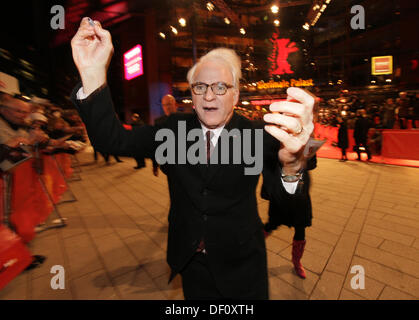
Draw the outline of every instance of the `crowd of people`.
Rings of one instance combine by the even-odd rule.
[[[80,118],[75,110],[64,110],[48,103],[39,103],[37,98],[30,102],[19,95],[13,95],[3,92],[0,95],[0,121],[1,125],[0,134],[0,143],[2,147],[15,148],[23,145],[32,146],[36,146],[45,152],[54,153],[63,152],[74,153],[84,147],[87,140],[87,136],[83,125]],[[7,159],[7,153],[3,152],[4,155]]]
[[[337,126],[339,117],[347,120],[348,129],[354,129],[358,110],[364,109],[366,113],[367,118],[369,118],[373,127],[377,129],[400,129],[417,128],[419,125],[419,92],[413,93],[408,93],[404,91],[399,92],[397,98],[389,97],[378,102],[368,102],[364,99],[361,99],[354,95],[350,95],[347,90],[343,90],[338,98],[326,100],[322,101],[315,115],[317,122],[324,125]]]
[[[2,189],[2,197],[6,196],[2,202],[2,206],[0,214],[0,227],[5,223],[21,237],[24,242],[31,241],[35,233],[36,225],[42,224],[51,211],[51,206],[47,205],[43,206],[41,211],[40,199],[36,195],[44,195],[46,201],[58,202],[57,196],[63,192],[65,188],[62,184],[66,175],[64,165],[57,157],[53,162],[45,157],[61,154],[73,154],[85,148],[87,140],[86,130],[76,110],[64,110],[50,103],[46,100],[35,97],[30,99],[10,89],[7,83],[1,82],[0,87],[0,170]],[[39,255],[33,255],[32,260],[26,269],[32,269],[43,263],[46,257]],[[51,179],[47,188],[43,192],[36,176],[47,175],[47,173]],[[60,170],[58,181],[54,181],[52,170]],[[27,160],[32,163],[21,172],[19,171]],[[60,191],[54,186],[60,182]],[[36,186],[34,190],[24,187],[29,185],[32,187]],[[48,168],[51,164],[55,168]],[[52,194],[45,195],[45,191]],[[30,201],[18,201],[24,199]]]

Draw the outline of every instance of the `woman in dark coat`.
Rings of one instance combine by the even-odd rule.
[[[302,192],[305,194],[304,200],[295,201],[288,207],[284,207],[283,205],[279,205],[279,200],[272,198],[270,198],[265,190],[266,185],[262,185],[262,190],[261,194],[262,198],[270,201],[268,214],[269,218],[268,222],[264,225],[265,238],[271,234],[271,232],[281,225],[285,225],[289,227],[294,227],[295,231],[293,239],[292,256],[293,265],[297,275],[305,280],[306,274],[301,262],[301,259],[303,254],[306,242],[305,237],[305,228],[311,226],[312,216],[312,208],[309,190],[311,181],[309,172],[307,171],[306,182],[298,186],[303,188]],[[313,170],[317,165],[317,159],[315,155],[307,161],[307,170]]]
[[[341,150],[342,155],[340,161],[347,161],[346,150],[347,149],[349,144],[348,141],[348,130],[347,123],[346,119],[342,119],[341,117],[338,117],[339,128],[338,133],[338,146]]]

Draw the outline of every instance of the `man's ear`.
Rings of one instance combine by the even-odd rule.
[[[239,98],[239,91],[238,89],[234,89],[234,102],[233,106],[236,106],[238,104]]]

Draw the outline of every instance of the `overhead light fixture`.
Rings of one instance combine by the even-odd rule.
[[[277,13],[279,12],[279,7],[277,5],[273,5],[272,7],[271,5],[271,9],[272,13],[276,14]]]
[[[178,34],[178,32],[176,28],[172,26],[170,26],[172,32],[176,35]]]
[[[228,26],[231,22],[230,21],[226,16],[224,19],[224,21]]]
[[[389,83],[393,81],[390,79],[386,79],[386,82],[390,82]]]
[[[243,36],[244,34],[245,36],[246,32],[244,28],[240,28],[240,32]]]
[[[327,8],[327,4],[323,4],[323,5],[320,10],[320,12],[325,12],[323,11]]]
[[[329,4],[331,1],[332,0],[326,0],[326,4]]]
[[[303,27],[305,30],[309,30],[310,27],[308,23],[305,23],[303,26]]]
[[[211,2],[207,2],[206,6],[208,10],[209,11],[213,11],[215,7]]]
[[[372,80],[371,83],[375,84],[377,82],[374,80]]]
[[[280,25],[280,21],[277,19],[274,20],[274,25],[278,27]]]
[[[159,35],[162,39],[166,39],[166,35],[164,33],[160,32]]]
[[[245,105],[249,105],[249,102],[247,101],[242,101],[242,104]]]
[[[186,25],[186,20],[184,18],[180,18],[179,20],[179,24],[183,27],[187,26]]]
[[[182,103],[189,104],[193,102],[192,100],[188,99],[184,99],[183,98]]]

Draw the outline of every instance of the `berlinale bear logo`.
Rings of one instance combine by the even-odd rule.
[[[270,75],[274,75],[291,74],[295,72],[291,70],[291,67],[287,60],[290,53],[295,52],[299,50],[296,46],[295,42],[290,42],[290,39],[279,39],[279,34],[275,32],[270,40],[274,47],[271,55],[268,59],[273,63],[271,64]]]

